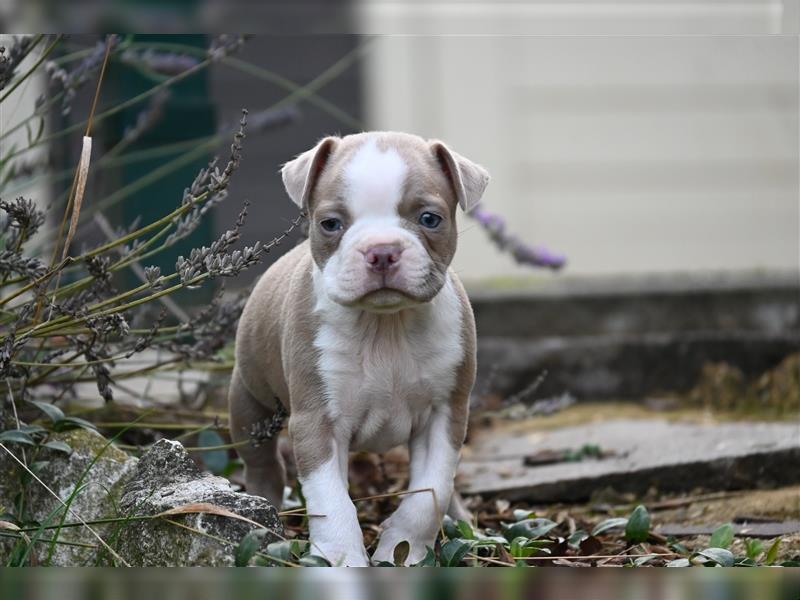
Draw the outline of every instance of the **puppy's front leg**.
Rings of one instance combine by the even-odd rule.
[[[309,536],[312,547],[310,553],[323,556],[335,566],[365,566],[369,564],[355,507],[348,494],[347,476],[348,470],[348,446],[336,439],[327,423],[321,423],[318,415],[291,414],[289,428],[298,470],[299,479],[309,515],[320,515],[309,517]]]
[[[451,499],[461,443],[453,441],[463,439],[464,423],[459,419],[453,419],[449,407],[434,408],[427,425],[413,436],[409,445],[410,455],[410,479],[409,488],[413,490],[430,489],[405,496],[397,510],[382,524],[383,532],[373,558],[374,562],[386,561],[394,562],[393,554],[398,542],[407,541],[411,547],[406,564],[415,564],[425,557],[427,547],[433,547],[442,519]],[[453,434],[454,430],[462,433]]]

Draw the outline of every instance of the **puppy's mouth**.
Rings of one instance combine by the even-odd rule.
[[[390,313],[417,306],[430,302],[436,295],[441,288],[444,279],[435,271],[431,269],[421,278],[417,277],[410,281],[381,274],[373,274],[367,281],[363,281],[358,285],[346,285],[341,288],[334,286],[331,295],[332,299],[339,304],[347,307],[360,309],[369,312]]]
[[[352,305],[363,309],[375,312],[394,312],[412,306],[418,305],[422,302],[402,290],[388,287],[382,287],[366,293],[356,300]]]

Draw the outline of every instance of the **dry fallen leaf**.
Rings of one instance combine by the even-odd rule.
[[[227,509],[208,503],[191,503],[170,509],[157,514],[155,517],[162,517],[186,514],[211,514],[236,519],[253,525],[260,528],[267,529],[264,525],[241,515],[235,513]]]

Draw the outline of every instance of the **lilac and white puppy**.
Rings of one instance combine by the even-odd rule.
[[[467,424],[468,400],[475,376],[475,329],[472,311],[460,281],[449,267],[457,246],[456,208],[468,211],[479,202],[490,178],[485,170],[439,142],[395,132],[369,132],[339,138],[330,136],[282,167],[283,182],[291,199],[309,214],[309,239],[278,260],[260,279],[245,308],[237,331],[235,368],[229,394],[232,437],[245,441],[253,424],[272,418],[278,398],[289,411],[289,433],[309,514],[320,515],[309,519],[312,549],[335,564],[362,566],[369,564],[355,508],[348,494],[348,452],[353,449],[381,452],[406,443],[410,451],[410,488],[432,491],[405,495],[396,512],[386,520],[373,561],[392,560],[394,547],[404,540],[411,544],[407,564],[420,561],[433,543],[443,516],[451,502],[456,467]],[[280,505],[285,473],[275,439],[258,447],[244,445],[238,449],[246,466],[246,489]]]

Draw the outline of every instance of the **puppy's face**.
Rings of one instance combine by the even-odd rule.
[[[289,194],[309,214],[309,236],[313,258],[321,273],[321,282],[327,295],[337,303],[376,312],[393,312],[409,306],[430,301],[442,287],[456,248],[457,235],[455,215],[458,204],[467,210],[477,203],[488,181],[488,176],[482,168],[452,152],[440,142],[429,142],[415,136],[396,133],[366,133],[340,138],[328,138],[284,167],[283,176]]]

